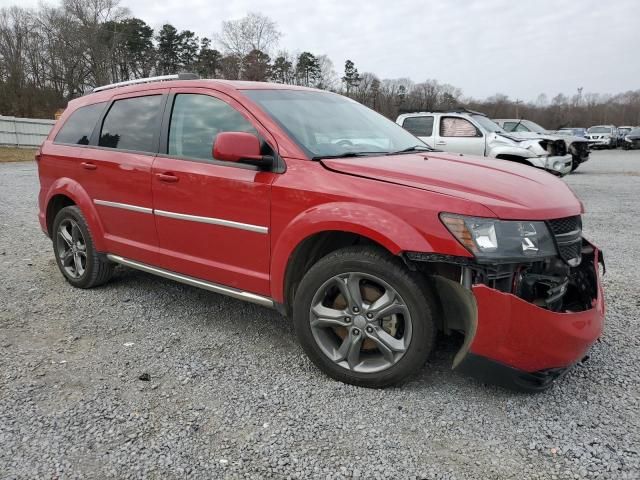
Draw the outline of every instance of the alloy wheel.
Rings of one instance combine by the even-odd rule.
[[[81,230],[77,222],[70,218],[65,218],[60,224],[56,236],[57,252],[63,269],[68,276],[73,279],[78,279],[84,275],[87,267],[87,249],[85,240]]]
[[[348,370],[363,373],[371,373],[386,370],[398,362],[409,348],[412,332],[412,323],[410,314],[406,303],[394,288],[384,281],[372,275],[359,272],[350,272],[334,276],[325,282],[314,295],[310,310],[310,321],[313,337],[323,353],[335,363]]]

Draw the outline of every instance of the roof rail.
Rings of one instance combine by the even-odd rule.
[[[197,74],[191,73],[181,73],[177,74],[159,76],[143,78],[115,83],[97,87],[93,89],[93,92],[97,92],[109,89],[138,84],[156,82],[166,81],[171,80],[195,80],[200,78]]]
[[[458,108],[440,109],[436,109],[428,111],[417,111],[413,109],[400,109],[399,112],[401,114],[417,113],[421,114],[434,113],[463,113],[474,114],[484,116],[488,116],[484,113],[468,109],[464,107],[456,107]]]

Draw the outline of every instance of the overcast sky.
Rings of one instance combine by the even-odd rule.
[[[418,0],[300,0],[294,1],[272,0],[121,0],[134,16],[140,17],[156,29],[168,21],[179,29],[191,29],[201,36],[211,37],[219,29],[221,21],[242,17],[249,11],[263,12],[277,22],[283,34],[279,48],[330,55],[339,74],[347,58],[353,60],[360,72],[370,71],[382,78],[410,77],[417,82],[430,78],[460,87],[467,96],[483,98],[499,92],[522,100],[535,100],[539,93],[546,93],[550,98],[559,92],[572,95],[579,86],[586,92],[613,93],[640,88],[640,0],[482,0],[432,1]],[[21,0],[21,5],[37,5],[37,0]],[[0,0],[0,5],[11,5],[19,2]]]

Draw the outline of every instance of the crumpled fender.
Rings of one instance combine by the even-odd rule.
[[[57,195],[64,195],[70,198],[81,210],[89,227],[96,251],[102,252],[106,251],[106,247],[104,243],[104,230],[96,209],[87,192],[79,183],[67,177],[63,177],[58,179],[52,183],[45,196],[44,207],[43,211],[46,212],[52,198]]]
[[[282,229],[280,235],[276,237],[271,260],[272,297],[279,302],[284,302],[284,287],[285,275],[288,263],[295,249],[306,239],[315,234],[327,231],[336,231],[349,232],[366,237],[378,243],[394,254],[406,251],[432,252],[433,248],[420,232],[408,223],[387,211],[377,207],[346,202],[332,202],[313,207],[301,213]]]

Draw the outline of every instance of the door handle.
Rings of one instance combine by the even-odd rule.
[[[436,142],[436,145],[446,145],[446,142],[444,141],[440,141]]]
[[[81,164],[83,168],[87,169],[88,170],[96,170],[97,168],[98,167],[94,164],[90,162],[82,162]]]
[[[179,178],[176,176],[170,173],[160,173],[156,174],[156,176],[159,180],[168,183],[174,183],[178,182]]]

